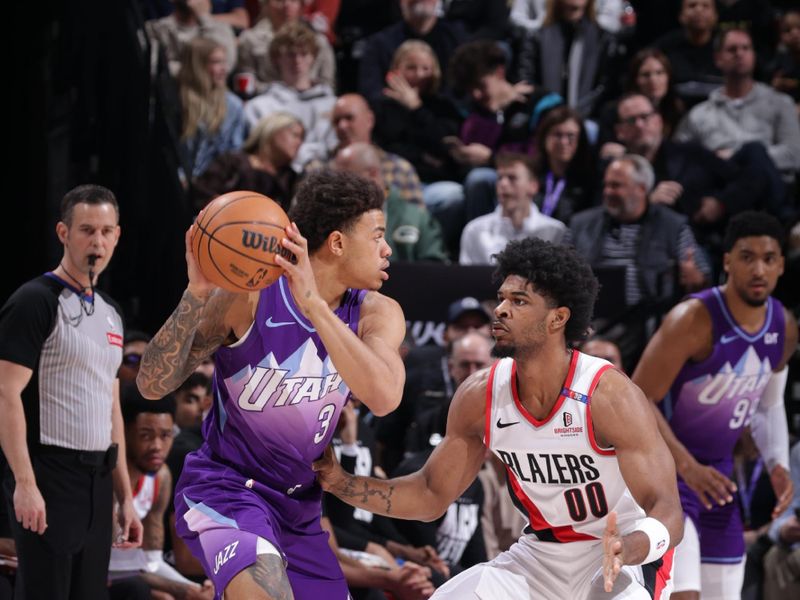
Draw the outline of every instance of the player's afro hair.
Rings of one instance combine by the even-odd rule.
[[[536,291],[547,299],[553,307],[566,306],[571,314],[565,328],[565,338],[568,343],[583,341],[587,337],[598,289],[598,282],[586,260],[571,247],[560,245],[531,237],[522,240],[509,242],[505,249],[495,256],[497,261],[496,278],[500,281],[513,274],[527,279]]]

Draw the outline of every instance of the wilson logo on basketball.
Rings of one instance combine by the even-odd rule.
[[[293,257],[292,253],[281,245],[279,239],[274,236],[266,236],[258,232],[242,229],[242,245],[246,248],[261,249],[265,252],[272,254],[280,253],[285,258],[290,259]]]

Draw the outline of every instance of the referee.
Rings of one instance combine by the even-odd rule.
[[[19,561],[15,593],[16,599],[37,600],[101,599],[107,597],[107,574],[112,536],[112,489],[121,507],[118,520],[121,530],[114,540],[123,547],[140,544],[142,528],[134,512],[126,463],[117,374],[122,358],[123,325],[119,311],[111,299],[93,287],[97,277],[109,263],[120,235],[118,203],[110,189],[84,184],[67,193],[62,202],[61,219],[55,230],[65,250],[57,268],[20,286],[0,311],[0,442],[5,459],[2,479],[4,499],[8,505]]]

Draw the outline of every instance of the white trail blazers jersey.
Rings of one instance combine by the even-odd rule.
[[[492,366],[488,383],[485,432],[485,444],[506,466],[509,493],[516,507],[529,522],[523,531],[542,541],[557,542],[589,541],[602,539],[607,514],[613,510],[618,514],[618,529],[623,535],[633,529],[636,522],[647,515],[635,501],[623,480],[613,448],[601,449],[595,441],[591,418],[591,397],[602,374],[613,366],[606,361],[573,350],[569,370],[560,395],[549,415],[543,420],[537,420],[524,408],[518,397],[515,360],[509,358],[501,359]]]

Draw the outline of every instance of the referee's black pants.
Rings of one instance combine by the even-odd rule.
[[[16,520],[13,505],[14,478],[7,468],[3,484],[19,560],[15,586],[15,600],[104,600],[108,599],[107,580],[112,534],[112,472],[116,457],[115,452],[83,452],[51,447],[43,447],[30,452],[37,485],[45,501],[47,529],[42,535],[24,529]]]

